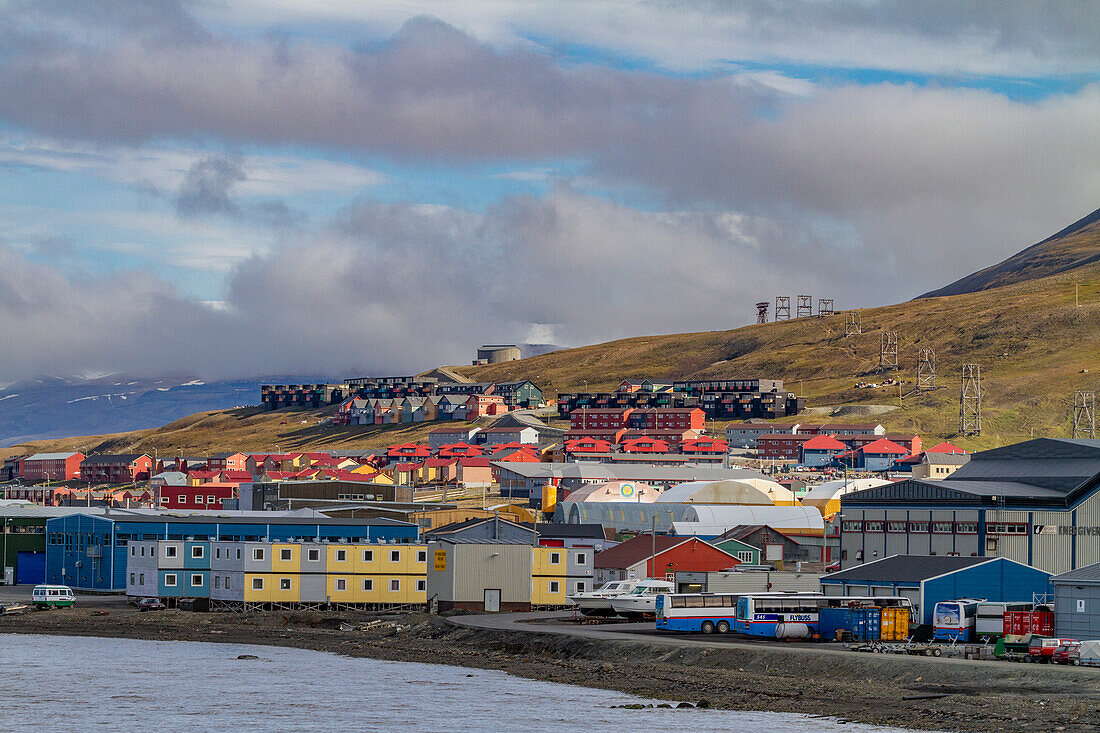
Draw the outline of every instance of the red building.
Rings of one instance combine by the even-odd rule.
[[[234,453],[219,453],[209,457],[207,460],[207,468],[213,470],[247,470],[248,455],[240,452]]]
[[[884,435],[870,434],[860,434],[858,435],[837,435],[837,439],[854,449],[858,450],[864,447],[884,438],[906,449],[908,454],[918,453],[922,452],[922,441],[918,435],[908,434],[888,434]]]
[[[467,410],[466,419],[472,421],[484,416],[498,415],[506,413],[510,410],[502,396],[493,394],[475,394],[470,396],[466,403]]]
[[[19,462],[19,478],[28,481],[58,481],[79,479],[81,464],[86,456],[81,453],[59,453],[37,453],[23,459]]]
[[[409,443],[391,446],[387,450],[387,456],[390,462],[399,461],[415,461],[430,457],[432,452],[429,446],[420,444]]]
[[[126,454],[122,455],[94,455],[86,457],[80,464],[80,477],[82,481],[97,483],[129,483],[139,481],[147,481],[152,474],[153,467],[153,460],[150,456],[142,454]]]
[[[439,458],[452,458],[483,455],[484,451],[481,447],[468,444],[464,442],[459,442],[441,446],[438,452]]]
[[[194,486],[164,486],[159,489],[161,507],[172,509],[222,509],[224,500],[235,498],[238,487],[237,483],[211,482]]]
[[[672,578],[677,571],[694,572],[718,571],[728,569],[741,563],[736,557],[698,538],[667,536],[640,535],[595,555],[594,564],[597,573],[596,582],[632,578]]]
[[[643,453],[664,454],[670,452],[670,447],[668,442],[659,439],[646,437],[638,437],[640,438],[626,439],[621,444],[621,451],[629,453]]]
[[[701,454],[721,456],[725,456],[728,452],[728,443],[724,440],[714,438],[704,437],[700,438],[686,440],[681,443],[680,448],[681,452],[688,454]]]
[[[755,440],[759,458],[791,461],[796,463],[801,460],[801,446],[816,436],[810,435],[799,435],[784,433],[780,434],[769,434],[761,435]]]
[[[574,439],[565,439],[565,451],[568,453],[610,453],[612,444],[608,441],[590,437],[585,437]]]

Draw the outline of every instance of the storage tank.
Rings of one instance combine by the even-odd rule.
[[[522,359],[520,349],[515,344],[499,344],[497,345],[484,345],[477,349],[477,360],[489,364],[500,363]]]

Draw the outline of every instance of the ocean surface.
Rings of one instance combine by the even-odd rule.
[[[771,733],[838,731],[859,732],[896,730],[789,714],[733,712],[701,709],[615,709],[615,705],[661,702],[603,690],[523,679],[499,672],[426,664],[377,661],[304,650],[246,645],[0,634],[0,730],[73,731],[215,731],[437,731],[444,733],[466,730],[524,731],[707,730],[767,730]],[[242,654],[256,655],[260,659],[240,660]]]

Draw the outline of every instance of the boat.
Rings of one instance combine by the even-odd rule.
[[[672,582],[661,580],[647,579],[638,581],[633,590],[626,594],[616,596],[611,599],[611,605],[617,615],[628,618],[641,618],[655,615],[656,607],[656,599],[658,595],[675,592],[675,587]]]
[[[16,615],[25,613],[29,608],[27,604],[15,602],[4,602],[0,604],[0,615]]]
[[[578,593],[567,598],[568,602],[576,607],[584,616],[611,616],[616,615],[611,605],[611,597],[624,594],[633,590],[637,583],[635,579],[609,581],[589,592]]]

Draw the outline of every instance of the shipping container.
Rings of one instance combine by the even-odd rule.
[[[852,610],[853,623],[852,627],[853,639],[860,641],[876,641],[880,639],[881,631],[881,609],[877,607],[870,608],[857,608]]]
[[[1016,636],[1022,636],[1030,633],[1042,636],[1051,636],[1054,632],[1054,613],[1050,611],[1006,611],[1004,618],[1005,634]]]
[[[852,626],[852,611],[848,608],[836,608],[830,607],[819,610],[818,632],[821,639],[826,640],[836,639],[836,631],[839,629],[851,632]]]
[[[909,608],[883,608],[881,614],[881,641],[907,641],[909,634]]]

